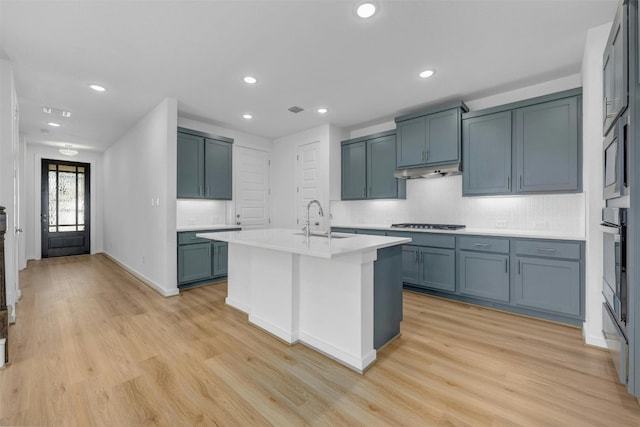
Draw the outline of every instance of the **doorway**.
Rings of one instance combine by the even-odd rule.
[[[90,253],[90,164],[58,160],[42,159],[41,194],[41,214],[42,258],[84,254]]]

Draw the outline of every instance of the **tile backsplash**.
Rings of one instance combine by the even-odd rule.
[[[585,236],[585,193],[542,195],[478,197],[462,197],[462,175],[432,179],[417,179],[407,181],[407,200],[337,201],[331,201],[332,224],[386,224],[404,222],[413,222],[463,224],[472,229],[503,229],[523,231],[544,231],[575,236]]]
[[[225,224],[227,221],[227,202],[223,201],[209,200],[191,200],[179,199],[177,202],[177,211],[176,222],[178,227],[193,225],[206,225]]]

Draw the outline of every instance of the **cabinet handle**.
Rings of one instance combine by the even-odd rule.
[[[474,246],[479,247],[486,247],[490,246],[490,244],[484,243],[475,243]]]
[[[518,265],[517,274],[520,275],[521,273],[521,262],[522,261],[518,260]]]
[[[424,263],[424,252],[421,252],[420,255],[420,262],[423,263]]]
[[[428,162],[429,156],[429,149],[426,150],[425,158],[426,156],[425,160],[427,160]]]
[[[508,273],[508,258],[505,258],[505,273]]]
[[[557,249],[549,248],[536,248],[536,251],[541,252],[550,253],[554,253],[558,250]]]
[[[415,254],[415,262],[418,263],[419,261],[419,253],[416,249]]]
[[[509,175],[507,178],[507,190],[508,190],[512,189],[510,188],[511,186],[511,182],[510,182],[511,180]]]
[[[363,196],[366,197],[366,187],[367,186],[363,187]]]
[[[523,184],[522,183],[523,179],[522,181],[522,175],[520,175],[519,178],[519,189],[522,189]]]

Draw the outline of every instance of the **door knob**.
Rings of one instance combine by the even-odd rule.
[[[16,233],[22,233],[23,231],[24,230],[20,227],[16,227],[15,230]]]

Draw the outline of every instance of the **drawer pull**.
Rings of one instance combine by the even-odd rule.
[[[509,259],[505,258],[505,273],[508,273],[508,260]]]
[[[475,243],[474,246],[479,247],[489,247],[490,245],[491,244],[483,243]]]
[[[549,253],[553,253],[557,251],[556,249],[552,248],[536,248],[536,251],[540,252]]]

